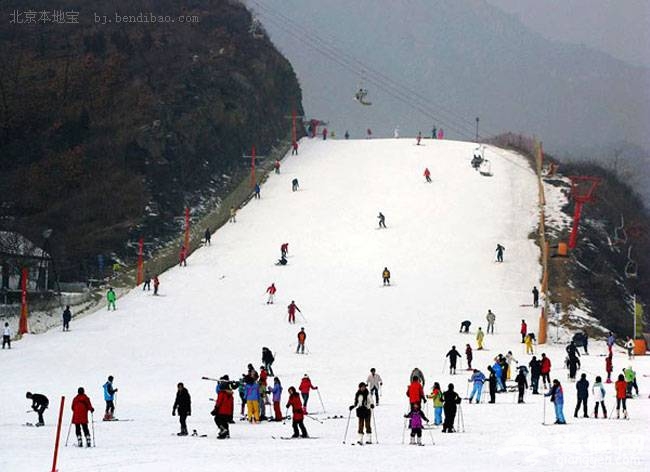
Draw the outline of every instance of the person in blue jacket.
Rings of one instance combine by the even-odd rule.
[[[566,424],[563,412],[563,406],[564,402],[563,395],[563,391],[560,383],[557,379],[553,379],[551,389],[543,396],[550,397],[550,401],[554,403],[555,412],[556,418],[555,424]]]
[[[255,184],[254,193],[254,198],[256,199],[260,199],[260,187],[258,183]]]
[[[496,377],[497,387],[497,393],[505,391],[505,388],[502,381],[502,369],[501,364],[497,361],[496,360],[492,367]]]
[[[483,384],[486,379],[484,374],[477,369],[474,369],[471,377],[467,382],[473,382],[473,388],[471,393],[469,397],[469,403],[471,403],[476,393],[476,403],[480,403]]]
[[[114,378],[112,375],[108,375],[108,380],[103,386],[104,393],[104,397],[106,404],[105,414],[103,420],[106,421],[110,421],[114,419],[114,412],[115,408],[114,401],[115,393],[117,393],[118,389],[113,387],[113,382]]]
[[[248,421],[251,422],[259,423],[260,417],[260,392],[259,383],[253,380],[253,378],[249,376],[247,379],[244,389],[244,393],[247,407],[247,411]]]

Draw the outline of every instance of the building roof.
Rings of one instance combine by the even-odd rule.
[[[0,254],[21,257],[43,258],[50,259],[50,255],[41,248],[19,233],[7,231],[0,231]]]

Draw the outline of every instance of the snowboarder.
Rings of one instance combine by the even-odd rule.
[[[486,379],[484,374],[477,369],[473,369],[473,373],[468,382],[473,383],[472,391],[469,397],[469,403],[471,403],[476,394],[476,403],[480,403],[482,390],[483,385]]]
[[[371,420],[372,410],[375,406],[371,395],[365,383],[361,382],[355,395],[354,400],[354,404],[349,407],[350,412],[356,407],[356,415],[358,419],[358,429],[359,439],[357,444],[362,445],[364,444],[364,430],[368,434],[368,438],[365,444],[372,444],[372,435]]]
[[[247,410],[247,417],[249,422],[259,423],[260,417],[260,388],[258,383],[253,376],[249,375],[246,378],[246,382],[244,388],[244,398],[246,402]]]
[[[531,378],[531,386],[534,394],[539,394],[538,389],[539,382],[539,378],[541,374],[541,362],[534,355],[529,363]]]
[[[434,412],[434,424],[438,425],[442,424],[443,401],[441,388],[438,382],[434,382],[431,394],[427,397],[433,400]]]
[[[610,351],[608,355],[605,360],[606,366],[607,378],[606,383],[612,383],[611,379],[611,375],[613,370],[613,354],[611,350]]]
[[[528,387],[528,384],[525,372],[525,366],[522,366],[519,371],[515,379],[518,389],[518,403],[524,403],[524,395],[525,391]]]
[[[533,341],[533,337],[530,335],[533,333],[529,333],[525,336],[524,341],[524,342],[526,349],[526,354],[528,354],[532,355],[534,352]]]
[[[473,358],[473,352],[471,347],[470,344],[466,344],[466,348],[465,351],[467,363],[468,365],[467,370],[472,370],[472,366],[471,365]]]
[[[499,262],[503,262],[503,253],[505,250],[505,246],[504,248],[501,244],[497,244],[495,251],[496,253],[496,261]]]
[[[489,380],[488,378],[490,399],[489,403],[495,403],[495,399],[497,388],[497,376],[495,371],[491,365],[487,367],[489,374]]]
[[[419,147],[422,138],[422,134],[421,131],[418,131],[418,133],[416,137],[416,145],[418,145]]]
[[[299,187],[299,183],[297,178],[294,178],[292,181],[292,190],[293,192],[297,191]]]
[[[83,447],[82,436],[82,430],[85,437],[87,447],[91,447],[91,439],[88,424],[88,412],[94,412],[94,409],[89,398],[85,394],[84,387],[78,387],[78,393],[74,398],[72,402],[71,408],[73,412],[72,423],[75,427],[75,431],[78,443],[78,447]]]
[[[295,388],[292,386],[288,388],[289,398],[286,408],[292,407],[292,423],[293,433],[292,438],[299,438],[299,429],[303,438],[309,437],[303,422],[304,420],[304,414],[299,394],[297,393]]]
[[[586,378],[586,374],[582,372],[580,380],[576,383],[577,397],[577,402],[574,413],[574,417],[578,418],[578,414],[581,404],[583,408],[583,417],[588,419],[588,391],[589,383]]]
[[[627,387],[624,376],[623,374],[619,374],[618,379],[615,383],[616,399],[616,403],[617,419],[620,419],[620,409],[622,405],[624,418],[627,419],[628,415],[626,407]]]
[[[111,375],[109,375],[107,381],[103,386],[104,397],[106,404],[105,413],[103,421],[109,421],[114,419],[113,415],[115,410],[114,399],[115,393],[117,393],[118,389],[113,387],[113,383],[114,377]]]
[[[624,346],[627,351],[628,357],[628,359],[632,359],[634,355],[633,351],[634,349],[634,341],[628,336],[624,345]]]
[[[179,266],[187,266],[187,261],[186,263],[187,255],[187,248],[183,244],[179,252]]]
[[[411,382],[406,391],[406,395],[409,399],[410,404],[412,405],[416,404],[420,407],[423,400],[426,404],[426,399],[424,394],[423,385],[420,380],[420,378],[414,375],[411,380]]]
[[[487,334],[494,334],[494,325],[496,318],[495,314],[490,310],[489,308],[486,316],[487,324],[487,331],[486,329]]]
[[[301,311],[297,306],[293,300],[292,300],[290,306],[289,304],[287,308],[288,310],[288,322],[292,324],[295,324],[295,315],[296,311],[300,312],[301,314]]]
[[[204,234],[205,244],[209,246],[210,244],[211,246],[211,232],[209,227],[205,230]]]
[[[432,181],[430,176],[431,174],[428,168],[425,168],[424,173],[425,174],[423,174],[426,180],[426,182],[431,183]]]
[[[151,289],[151,276],[149,270],[147,270],[145,271],[143,287],[143,291],[150,291]]]
[[[525,321],[525,320],[522,319],[521,322],[520,330],[521,338],[521,343],[525,343],[525,339],[527,334],[527,325]]]
[[[160,282],[158,276],[159,275],[154,275],[153,278],[154,291],[153,295],[158,295],[158,293]]]
[[[379,212],[379,214],[377,217],[379,220],[379,228],[386,228],[385,221],[385,216],[381,213],[383,212]]]
[[[298,333],[297,336],[298,342],[296,352],[298,355],[299,351],[303,354],[305,353],[305,349],[306,333],[303,326],[301,329]]]
[[[451,433],[455,432],[454,425],[455,418],[457,410],[457,405],[461,403],[461,399],[458,394],[454,390],[454,386],[451,382],[448,386],[448,390],[443,393],[443,407],[445,415],[442,432],[445,433]]]
[[[273,370],[272,369],[272,365],[274,361],[274,357],[273,354],[269,348],[263,346],[262,351],[262,361],[266,370],[267,370],[270,376],[274,376]]]
[[[115,312],[116,308],[116,295],[112,287],[109,287],[106,297],[108,302],[107,304],[108,306],[107,308],[110,312],[111,306]]]
[[[269,295],[266,303],[269,304],[273,304],[274,300],[274,296],[277,290],[273,282],[266,290],[266,291]]]
[[[274,163],[274,170],[276,174],[280,174],[280,161],[276,159]],[[296,143],[295,149],[297,155],[297,145]]]
[[[228,375],[225,375],[220,378],[219,382],[220,386],[214,408],[210,414],[214,416],[214,420],[219,430],[217,437],[217,439],[226,439],[230,438],[229,431],[229,424],[232,420],[234,408],[234,403],[231,383],[230,383]],[[258,386],[255,382],[254,386]]]
[[[307,406],[310,394],[310,390],[316,390],[319,388],[313,385],[308,375],[304,374],[298,389],[301,395],[303,403],[303,409],[305,414],[307,414]]]
[[[454,344],[445,356],[449,358],[449,362],[450,364],[449,371],[450,375],[455,375],[456,373],[456,369],[457,359],[463,356],[456,350],[456,346]]]
[[[298,155],[298,143],[297,141],[293,141],[292,146],[292,150],[291,155]]]
[[[471,321],[467,320],[463,320],[465,321],[461,322],[460,329],[459,333],[469,333],[469,328],[471,325]]]
[[[533,300],[533,305],[536,309],[538,307],[539,303],[539,292],[536,286],[534,286],[532,290]]]
[[[229,217],[229,222],[234,223],[236,223],[236,214],[237,212],[233,205],[232,207],[231,205],[229,212],[230,218]]]
[[[283,243],[281,246],[281,257],[285,257],[286,258],[288,254],[288,243]]]
[[[369,389],[371,395],[374,394],[375,398],[375,404],[379,405],[379,391],[383,383],[381,376],[378,374],[376,374],[376,369],[371,367],[370,373],[367,379],[367,385]]]
[[[594,383],[592,387],[592,395],[594,399],[594,417],[598,419],[599,404],[602,408],[603,414],[603,418],[607,420],[607,411],[605,406],[604,399],[606,394],[605,389],[602,383],[602,378],[599,376],[597,376]]]
[[[282,392],[283,388],[280,379],[277,377],[274,378],[274,383],[273,387],[271,391],[272,395],[273,406],[274,412],[274,417],[273,421],[282,421],[283,418],[280,406]]]
[[[383,283],[384,287],[386,285],[390,285],[390,277],[391,275],[389,270],[385,267],[382,273]]]
[[[409,418],[409,429],[411,429],[410,438],[410,445],[416,444],[420,446],[424,446],[421,439],[422,434],[423,422],[429,423],[429,421],[422,411],[420,411],[419,407],[416,403],[413,407],[411,411],[404,416],[405,418]]]
[[[2,349],[5,349],[5,345],[8,345],[8,349],[11,349],[11,341],[12,333],[8,322],[5,322],[3,330],[3,334]]]
[[[44,422],[43,413],[48,408],[49,404],[49,400],[45,395],[36,393],[26,392],[26,398],[32,400],[32,404],[31,406],[32,410],[36,412],[38,416],[38,423],[36,423],[36,426],[43,426]]]
[[[187,436],[188,434],[186,420],[187,416],[191,416],[191,398],[189,393],[182,382],[177,384],[177,391],[175,401],[173,405],[172,416],[175,416],[178,412],[181,431],[176,435],[181,436]]]
[[[255,199],[259,199],[261,198],[261,194],[260,196],[261,189],[259,183],[256,183],[254,189],[254,197]]]
[[[563,406],[564,402],[563,395],[563,391],[560,382],[556,379],[552,380],[552,385],[549,391],[543,396],[550,397],[550,401],[554,404],[556,419],[555,424],[566,424],[563,412]]]
[[[71,312],[70,307],[71,306],[67,305],[62,315],[63,325],[63,331],[69,331],[69,324],[71,320],[72,316]]]
[[[477,345],[477,350],[483,350],[483,344],[484,334],[481,328],[479,326],[476,337]]]

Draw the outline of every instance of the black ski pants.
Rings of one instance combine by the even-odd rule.
[[[574,412],[574,416],[577,417],[581,404],[583,408],[583,416],[586,417],[588,416],[587,407],[587,398],[578,397],[577,404]]]
[[[451,432],[454,430],[454,426],[455,418],[457,410],[455,403],[452,407],[446,407],[448,406],[443,407],[445,418],[443,424],[443,432],[448,431],[446,432]]]
[[[300,421],[293,420],[292,423],[293,430],[294,434],[292,435],[297,438],[301,433],[302,437],[308,437],[308,434],[305,426],[304,425],[303,420],[298,420]]]
[[[179,411],[179,423],[180,421],[181,432],[186,434],[187,432],[187,428],[186,419],[188,415],[187,413],[180,413]]]
[[[77,438],[81,438],[81,432],[83,428],[83,430],[84,436],[88,439],[90,438],[90,434],[87,422],[83,424],[75,424],[75,431]]]

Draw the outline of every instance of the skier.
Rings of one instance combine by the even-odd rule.
[[[425,381],[424,376],[422,372],[419,368],[414,368],[411,373],[409,378],[412,379],[410,378],[416,377],[420,383],[421,383],[423,387],[425,385]]]
[[[423,400],[426,404],[426,399],[424,394],[423,385],[420,381],[420,378],[416,376],[412,376],[411,382],[407,389],[406,395],[409,399],[409,401],[412,406],[416,404],[420,407]]]
[[[154,291],[153,295],[158,295],[158,293],[160,282],[157,274],[153,276]]]
[[[467,363],[468,365],[467,370],[472,370],[472,366],[471,365],[473,358],[473,352],[471,347],[470,344],[466,344],[466,348],[465,351]]]
[[[594,398],[594,417],[598,419],[599,404],[602,408],[603,414],[603,418],[607,420],[607,411],[605,406],[604,399],[606,394],[605,389],[602,383],[602,378],[599,376],[597,376],[594,383],[592,387],[592,395]]]
[[[606,366],[607,378],[606,383],[612,383],[611,379],[611,375],[613,370],[613,355],[611,350],[610,350],[608,355],[605,360],[606,364]]]
[[[490,399],[489,403],[495,403],[495,399],[497,387],[497,378],[496,373],[492,366],[488,366],[487,368],[489,373],[489,380],[488,378],[489,385],[489,389]]]
[[[530,335],[533,333],[529,333],[525,336],[524,341],[524,342],[526,349],[526,354],[532,355],[534,352],[533,341],[533,337]]]
[[[501,244],[497,244],[497,246],[495,250],[496,254],[496,261],[499,262],[503,262],[503,253],[505,250],[505,246],[504,248]]]
[[[588,419],[588,391],[589,383],[586,378],[586,374],[582,372],[580,380],[576,383],[577,397],[577,402],[576,407],[574,413],[574,417],[578,418],[578,414],[581,404],[583,407],[583,417]]]
[[[519,370],[519,372],[515,379],[517,383],[518,391],[518,403],[524,403],[524,395],[525,391],[528,387],[528,385],[525,371],[526,367],[522,366]]]
[[[374,394],[375,398],[375,404],[379,405],[379,390],[383,383],[381,376],[378,374],[376,374],[376,368],[370,368],[370,374],[367,379],[367,386],[369,387],[370,395]]]
[[[543,385],[544,389],[546,389],[548,384],[549,388],[551,384],[550,378],[551,364],[550,360],[545,353],[542,353],[540,364],[540,372],[542,377]]]
[[[625,349],[627,350],[628,358],[628,359],[632,359],[634,355],[633,351],[634,347],[634,341],[628,336],[624,345]]]
[[[437,139],[441,140],[444,139],[444,131],[441,127],[438,131],[438,134]]]
[[[492,367],[493,370],[496,377],[496,389],[497,393],[505,391],[505,387],[503,381],[503,370],[501,365],[499,361],[495,359],[495,362]]]
[[[271,421],[282,421],[283,418],[280,406],[282,392],[283,388],[280,379],[277,377],[274,378],[274,383],[273,387],[271,391],[272,395],[273,406],[274,412],[274,419]]]
[[[366,131],[367,137],[367,139],[371,139],[372,137],[372,132],[370,128],[369,127]]]
[[[442,424],[442,420],[443,400],[441,388],[438,382],[434,382],[431,394],[427,397],[433,400],[434,412],[434,424],[438,425]]]
[[[484,374],[477,369],[473,369],[473,373],[468,382],[472,382],[473,386],[472,391],[469,397],[469,403],[471,403],[476,393],[476,403],[480,403],[482,390],[483,385],[486,379]]]
[[[261,191],[261,187],[260,189],[259,183],[256,183],[254,189],[254,198],[256,199],[260,199],[261,197],[260,193]]]
[[[620,419],[620,409],[622,404],[624,418],[627,419],[628,417],[626,406],[627,391],[627,387],[624,376],[623,374],[619,374],[618,379],[615,383],[616,399],[616,403],[617,419]]]
[[[541,374],[541,362],[534,355],[529,363],[531,378],[531,386],[534,394],[539,394],[538,389],[539,382],[539,378]]]
[[[287,260],[285,256],[283,255],[276,263],[276,265],[282,265],[282,266],[286,265],[288,261]]]
[[[143,290],[144,292],[145,290],[150,291],[151,289],[151,276],[149,270],[146,270],[145,273],[144,277]]]
[[[298,145],[297,141],[294,141],[292,144],[292,150],[291,155],[298,155]]]
[[[432,139],[436,139],[437,137],[437,128],[434,126],[432,129]]]
[[[612,350],[613,346],[615,343],[615,338],[612,332],[610,331],[607,338],[607,342],[608,350],[609,354],[612,354]]]
[[[298,354],[300,350],[303,355],[305,352],[305,348],[306,332],[304,331],[304,327],[301,327],[300,333],[299,331],[297,335],[298,343],[297,345],[296,354]]]
[[[226,439],[230,438],[229,431],[229,424],[233,417],[234,403],[231,385],[228,376],[222,376],[219,382],[220,386],[214,408],[210,414],[214,416],[214,420],[219,430],[217,439]]]
[[[635,389],[636,396],[638,396],[638,387],[636,381],[636,372],[633,370],[631,365],[627,368],[623,369],[623,372],[626,383],[627,391],[627,397],[632,399],[632,390]]]
[[[390,277],[391,275],[389,270],[385,267],[382,273],[383,283],[384,287],[386,285],[390,285]]]
[[[450,367],[449,366],[449,371],[450,375],[455,375],[456,373],[456,367],[457,359],[463,356],[456,350],[456,347],[457,346],[453,345],[446,355],[449,359]]]
[[[368,439],[365,444],[372,444],[372,435],[371,420],[372,410],[375,406],[372,398],[372,394],[368,391],[365,382],[360,382],[354,400],[354,404],[349,407],[350,412],[356,407],[356,415],[358,419],[358,429],[359,439],[357,444],[362,445],[364,444],[364,427],[365,427],[365,431],[368,435]]]
[[[551,389],[543,396],[550,397],[550,401],[554,404],[556,419],[555,424],[566,424],[563,412],[563,406],[564,402],[563,395],[563,391],[560,383],[557,379],[553,379]]]
[[[416,437],[417,439],[417,445],[424,446],[421,439],[422,434],[423,422],[429,423],[429,421],[422,411],[420,411],[419,407],[416,403],[411,411],[404,416],[405,418],[409,418],[409,429],[411,429],[410,438],[410,444],[412,445],[416,444]]]
[[[85,437],[87,447],[91,447],[91,439],[88,424],[88,412],[94,412],[94,409],[89,398],[85,394],[84,387],[78,387],[78,393],[74,398],[72,402],[71,408],[73,412],[72,422],[75,426],[75,431],[78,443],[78,447],[83,447],[82,436],[82,430]]]
[[[425,174],[423,174],[426,180],[426,182],[431,183],[432,181],[430,177],[430,173],[431,174],[428,168],[425,168],[424,173]]]
[[[36,412],[38,416],[38,423],[36,423],[36,426],[43,426],[44,422],[43,413],[48,408],[49,404],[49,400],[45,395],[36,393],[26,392],[26,398],[32,400],[32,404],[31,406],[32,410]]]
[[[266,303],[269,304],[273,304],[274,300],[274,296],[277,290],[273,282],[266,290],[266,291],[269,295]]]
[[[416,145],[418,145],[419,147],[422,138],[422,134],[421,131],[418,131],[418,133],[416,137]]]
[[[512,351],[508,351],[505,357],[506,365],[506,380],[510,380],[511,378],[512,368],[513,364],[518,364],[518,362],[514,357],[512,353]]]
[[[379,220],[379,228],[386,228],[385,221],[385,216],[381,213],[383,212],[379,212],[379,214],[377,217]]]
[[[350,135],[348,130],[347,129],[344,135],[344,137],[347,141],[349,139]]]
[[[483,344],[484,334],[481,328],[479,326],[476,337],[478,348],[477,346],[477,350],[483,350]]]
[[[281,257],[285,257],[286,258],[288,254],[288,243],[283,243],[281,246]]]
[[[110,311],[112,305],[114,312],[116,309],[116,295],[112,287],[109,287],[106,297],[107,299],[108,305],[107,309]]]
[[[454,390],[454,386],[451,382],[448,386],[448,390],[443,393],[443,407],[445,415],[442,432],[451,433],[455,432],[454,425],[455,418],[457,409],[457,405],[461,403],[461,399],[458,394]]]
[[[487,334],[494,334],[494,325],[496,318],[495,314],[490,310],[492,309],[488,309],[488,312],[486,316],[487,323],[487,331],[486,329]]]
[[[191,398],[189,393],[182,382],[177,384],[177,389],[175,401],[173,405],[172,416],[175,416],[178,412],[180,425],[181,429],[177,436],[187,436],[188,434],[186,420],[187,416],[191,416]]]
[[[63,325],[63,331],[69,331],[69,324],[71,320],[72,316],[71,312],[70,307],[71,306],[67,305],[62,315]]]
[[[303,438],[309,437],[303,422],[304,418],[304,414],[299,394],[297,393],[295,388],[292,386],[288,388],[289,398],[286,408],[292,407],[292,423],[293,433],[292,438],[299,438],[299,429]]]
[[[3,330],[3,336],[2,349],[5,349],[5,345],[8,345],[8,349],[11,349],[11,337],[12,335],[10,327],[8,322],[5,322]]]
[[[399,129],[397,126],[394,130],[394,138],[397,139],[399,138]]]
[[[229,217],[229,222],[234,223],[236,223],[236,212],[237,212],[233,205],[232,207],[231,205],[229,212],[230,218]]]
[[[110,421],[114,419],[113,415],[115,408],[114,403],[114,399],[115,393],[117,393],[119,389],[113,388],[113,381],[114,379],[112,375],[109,375],[106,383],[103,385],[104,397],[106,404],[105,414],[103,420],[104,421]]]
[[[469,333],[469,328],[471,325],[471,321],[467,320],[463,320],[465,321],[461,322],[459,333]]]
[[[274,163],[274,170],[276,174],[280,174],[280,161],[276,159]],[[297,153],[297,143],[295,149],[296,151],[296,155]]]
[[[308,375],[304,374],[298,389],[301,395],[304,407],[303,409],[305,414],[307,414],[307,406],[310,394],[310,390],[316,390],[319,388],[313,385]]]
[[[209,226],[205,231],[204,234],[205,244],[207,245],[211,245],[211,234]]]
[[[533,305],[536,309],[538,307],[539,303],[539,292],[536,286],[534,286],[532,290],[533,300]]]
[[[292,181],[292,190],[293,192],[297,191],[299,187],[299,183],[297,178],[294,178]]]
[[[525,339],[527,334],[527,325],[525,321],[525,320],[522,319],[521,322],[520,330],[521,338],[521,343],[525,343]]]
[[[579,362],[577,358],[581,356],[580,355],[573,339],[566,348],[566,352],[568,353],[569,359],[569,379],[575,379],[576,376],[577,366]]]
[[[327,138],[328,132],[327,128],[323,128],[322,132],[322,136],[323,140],[326,140]]]
[[[288,322],[292,324],[295,324],[295,315],[296,311],[300,312],[301,314],[301,311],[297,306],[293,300],[292,300],[290,305],[288,305]]]
[[[260,417],[260,407],[259,403],[260,399],[260,388],[258,383],[253,376],[248,375],[246,378],[246,382],[244,388],[244,398],[246,402],[247,412],[247,417],[249,422],[259,423]]]
[[[266,370],[267,370],[270,376],[274,376],[272,365],[274,361],[274,357],[273,354],[269,348],[263,346],[262,351],[262,361]]]

